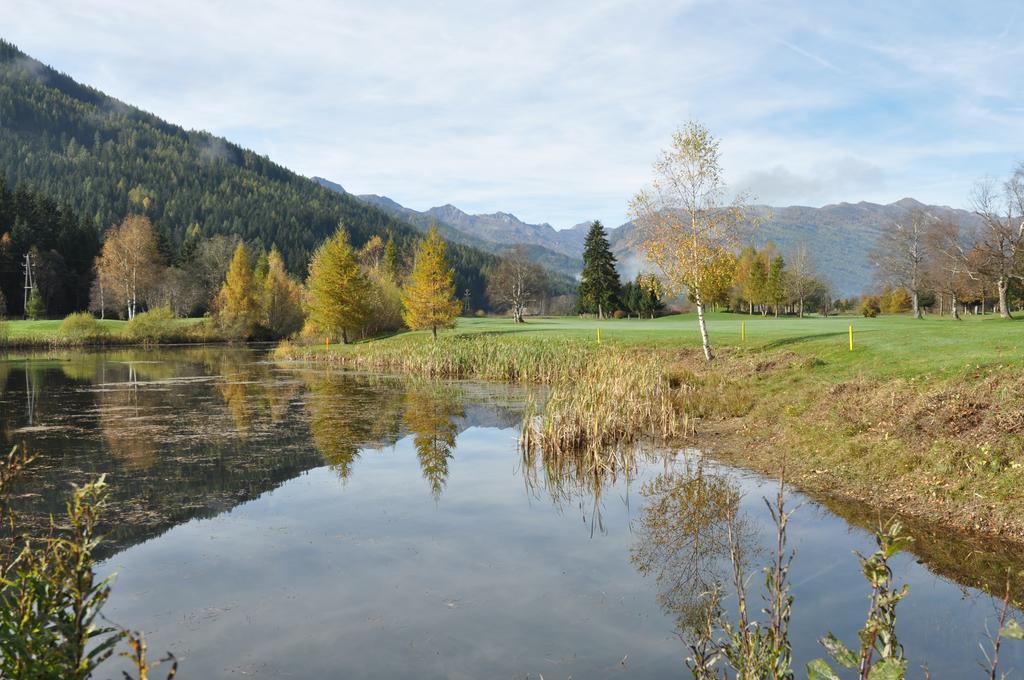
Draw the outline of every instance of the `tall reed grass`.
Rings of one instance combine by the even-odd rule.
[[[688,387],[673,387],[664,369],[664,357],[656,353],[577,340],[519,336],[477,335],[439,338],[435,342],[417,335],[340,347],[328,352],[322,347],[280,344],[275,355],[280,359],[326,361],[357,370],[399,371],[436,378],[459,379],[470,378],[550,386],[549,397],[542,405],[535,402],[526,410],[521,447],[527,455],[566,456],[582,455],[584,459],[572,462],[590,470],[600,467],[606,470],[626,464],[615,453],[641,441],[661,443],[682,438],[694,431],[689,418],[676,404]]]
[[[322,346],[305,346],[283,343],[277,348],[275,356],[280,359],[324,361],[358,370],[394,371],[444,379],[475,379],[532,384],[550,384],[565,376],[579,375],[591,362],[599,350],[595,345],[577,340],[478,335],[440,337],[435,341],[419,336],[408,336],[344,346],[332,346],[329,352]]]

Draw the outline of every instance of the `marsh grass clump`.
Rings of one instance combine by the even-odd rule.
[[[96,344],[108,339],[109,333],[90,312],[79,312],[68,315],[62,322],[58,331],[60,339],[65,343],[73,345],[90,344]]]
[[[528,412],[523,429],[522,446],[527,450],[538,448],[548,455],[583,455],[595,466],[614,466],[621,452],[641,442],[662,443],[678,440],[694,432],[689,419],[677,409],[675,393],[658,357],[615,350],[597,352],[580,373],[562,376],[551,385],[550,396],[539,415]]]
[[[385,342],[370,342],[334,348],[327,354],[317,354],[317,358],[355,369],[405,372],[432,378],[455,379],[473,378],[505,382],[526,383],[552,383],[564,376],[580,375],[596,351],[592,344],[570,339],[507,337],[489,335],[467,336],[439,336],[436,341],[417,335],[398,338]],[[282,344],[275,353],[279,359],[300,360],[312,355],[310,349],[291,344]]]

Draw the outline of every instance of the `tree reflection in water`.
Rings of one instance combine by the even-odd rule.
[[[454,419],[464,416],[463,395],[449,385],[414,382],[407,387],[404,423],[413,434],[413,441],[424,478],[428,481],[433,497],[438,500],[446,484],[449,472],[449,461],[453,456],[458,426]]]
[[[641,491],[646,503],[639,525],[638,538],[632,549],[632,563],[643,576],[654,576],[660,588],[658,599],[664,610],[676,619],[677,633],[686,640],[706,624],[709,608],[716,608],[718,587],[729,571],[730,535],[736,535],[741,556],[750,540],[738,514],[740,492],[725,476],[709,473],[700,461],[687,460],[683,467],[664,472],[644,484]]]
[[[333,467],[344,481],[351,475],[353,464],[363,448],[378,449],[392,446],[399,440],[404,409],[404,392],[394,379],[349,376],[329,371],[304,371],[302,376],[306,389],[304,402],[309,416],[309,425],[313,443],[326,462]]]

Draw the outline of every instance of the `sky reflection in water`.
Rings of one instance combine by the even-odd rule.
[[[773,529],[760,497],[774,494],[775,483],[709,463],[699,470],[694,456],[645,457],[632,479],[605,479],[595,503],[595,480],[585,476],[551,479],[538,470],[526,475],[516,446],[523,391],[506,386],[436,383],[273,366],[251,351],[203,348],[143,353],[67,354],[31,362],[0,362],[0,411],[7,443],[25,443],[42,455],[22,505],[38,515],[58,509],[68,482],[106,471],[113,485],[111,539],[103,573],[119,573],[107,615],[118,623],[145,630],[152,654],[171,649],[182,661],[181,678],[252,677],[445,678],[508,677],[687,677],[679,625],[702,582],[723,573],[721,554],[708,542],[716,512],[696,513],[703,547],[695,580],[692,523],[678,505],[653,501],[695,486],[739,492],[756,564],[750,570],[755,587]],[[866,611],[867,592],[851,550],[870,551],[870,535],[820,506],[809,502],[792,519],[795,655],[800,663],[823,653],[815,640],[829,629],[851,643]],[[899,632],[915,667],[927,658],[935,677],[977,676],[977,643],[995,618],[990,599],[933,574],[907,553],[893,560],[898,576],[912,587],[900,609]],[[932,540],[923,553],[939,572],[950,568],[937,555],[958,553],[956,544],[937,550]],[[1024,649],[1005,647],[1006,667],[1024,668]]]

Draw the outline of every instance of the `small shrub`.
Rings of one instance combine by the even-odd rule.
[[[125,328],[125,335],[132,340],[147,343],[156,343],[172,341],[180,337],[179,326],[176,318],[171,310],[165,307],[160,307],[137,315],[129,321]]]
[[[626,317],[626,313],[622,310],[615,310],[613,314],[613,318],[616,319],[621,319]]]
[[[36,320],[44,318],[46,314],[45,305],[42,298],[39,294],[37,289],[33,288],[30,294],[25,311],[28,319],[32,320]]]
[[[59,335],[62,340],[74,344],[81,344],[99,341],[107,337],[107,331],[95,318],[90,312],[79,312],[68,315],[63,321],[59,329]]]
[[[876,296],[865,296],[862,300],[857,312],[866,318],[874,318],[878,316],[881,311],[879,300]]]
[[[479,309],[475,311],[474,315],[478,318],[482,318],[486,317],[486,313],[483,309]]]

